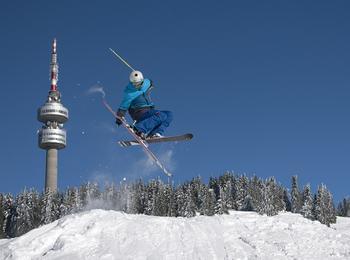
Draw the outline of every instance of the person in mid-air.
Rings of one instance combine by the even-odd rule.
[[[171,111],[164,111],[156,110],[154,104],[151,100],[150,96],[150,92],[153,87],[152,81],[144,77],[140,71],[134,71],[130,74],[129,83],[126,87],[123,94],[124,94],[123,99],[118,109],[116,123],[119,127],[122,123],[120,118],[124,118],[127,110],[134,121],[133,127],[135,132],[143,139],[150,138],[159,138],[163,136],[165,130],[171,123],[173,116]]]

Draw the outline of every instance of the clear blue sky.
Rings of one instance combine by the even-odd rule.
[[[200,175],[206,180],[211,176],[219,176],[226,170],[264,177],[273,176],[289,188],[291,175],[297,174],[301,185],[311,182],[313,188],[323,182],[329,187],[337,200],[349,195],[350,171],[350,120],[350,71],[349,1],[278,1],[42,1],[2,1],[0,12],[0,63],[1,105],[0,191],[17,193],[26,187],[44,188],[45,151],[38,149],[36,131],[42,126],[36,119],[36,109],[45,102],[49,88],[50,43],[56,36],[60,69],[58,86],[63,95],[62,102],[70,111],[70,119],[66,126],[68,133],[68,147],[59,152],[59,189],[78,184],[88,180],[119,180],[124,177],[131,179],[139,176],[145,179],[163,176],[159,170],[149,171],[142,161],[145,157],[140,148],[123,149],[114,143],[129,136],[122,128],[117,129],[111,116],[101,104],[99,95],[87,95],[88,88],[96,84],[104,87],[109,102],[117,109],[130,71],[110,54],[108,47],[114,48],[155,83],[153,97],[159,109],[173,110],[175,117],[168,134],[193,132],[195,136],[192,142],[152,146],[153,151],[159,155],[174,172],[176,183]]]

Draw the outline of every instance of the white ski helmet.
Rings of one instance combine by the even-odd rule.
[[[140,71],[132,71],[129,77],[130,82],[134,85],[140,85],[143,81],[144,80],[143,75]]]

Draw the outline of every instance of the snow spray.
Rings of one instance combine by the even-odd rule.
[[[87,92],[87,94],[100,93],[102,94],[102,98],[104,99],[106,95],[104,89],[103,91],[103,87],[96,84],[97,85],[95,85],[91,87],[90,88]]]

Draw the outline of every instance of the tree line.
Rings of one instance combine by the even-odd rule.
[[[300,189],[298,185],[297,176],[292,177],[290,192],[273,178],[263,179],[254,176],[250,178],[245,175],[236,175],[228,172],[218,177],[211,177],[208,183],[204,183],[200,177],[194,178],[190,181],[177,185],[163,183],[160,179],[151,180],[146,183],[140,179],[131,183],[124,182],[107,184],[101,189],[98,184],[89,182],[78,187],[67,188],[64,192],[53,193],[49,189],[41,193],[33,189],[25,190],[16,196],[9,194],[0,194],[0,238],[12,238],[23,234],[42,225],[50,223],[66,215],[94,208],[111,209],[133,214],[139,214],[174,217],[193,217],[197,215],[212,216],[216,214],[227,214],[229,210],[252,211],[270,216],[275,215],[282,211],[288,211],[301,214],[309,219],[318,221],[328,226],[336,221],[336,210],[334,206],[332,195],[325,185],[318,186],[317,192],[313,194],[309,184]],[[345,216],[350,216],[350,199],[340,202],[338,209],[338,215]]]

